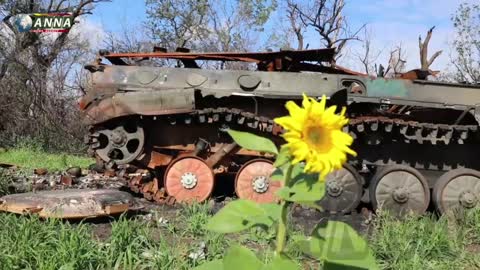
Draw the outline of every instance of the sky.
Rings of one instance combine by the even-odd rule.
[[[366,23],[372,34],[373,48],[381,53],[377,62],[386,64],[391,48],[401,43],[406,52],[407,68],[419,68],[418,43],[418,35],[424,37],[431,26],[436,26],[429,48],[431,54],[437,50],[443,50],[442,54],[433,65],[431,69],[448,70],[450,61],[449,44],[454,36],[454,31],[451,20],[452,15],[463,0],[346,0],[345,14],[347,15],[351,28],[356,29]],[[112,2],[98,4],[92,15],[85,17],[84,26],[88,29],[96,29],[99,34],[95,37],[97,42],[101,42],[102,34],[107,31],[118,32],[124,27],[141,26],[142,22],[146,20],[146,13],[145,0],[113,0]],[[356,56],[361,50],[361,42],[353,42],[341,63],[349,68],[360,69]],[[307,37],[306,43],[310,43],[310,48],[318,47],[314,33],[309,33]],[[268,24],[267,30],[277,26],[274,20]],[[480,3],[480,0],[467,0],[467,1]],[[277,0],[281,2],[285,0]]]

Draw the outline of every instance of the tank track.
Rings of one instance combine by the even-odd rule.
[[[420,144],[430,143],[432,145],[440,144],[447,145],[451,143],[455,144],[464,144],[467,139],[473,135],[478,135],[479,128],[475,125],[454,125],[440,124],[424,123],[413,121],[408,121],[401,119],[390,118],[383,116],[361,116],[363,117],[354,118],[349,121],[348,130],[355,136],[360,133],[382,131],[386,133],[394,134],[395,132],[403,138],[403,142],[408,143],[414,142]]]
[[[379,145],[385,142],[385,140],[394,141],[410,144],[449,145],[456,144],[460,145],[464,144],[471,138],[479,137],[479,128],[475,125],[457,125],[437,124],[427,123],[405,120],[401,118],[392,118],[382,115],[376,116],[362,116],[351,118],[348,125],[343,130],[348,132],[355,138],[366,137],[366,144],[371,145]],[[230,126],[241,127],[248,131],[251,131],[267,137],[279,137],[283,131],[282,128],[274,123],[273,119],[237,109],[223,108],[206,108],[187,114],[182,114],[165,117],[171,125],[186,124],[184,125],[219,123],[222,129],[226,129]],[[141,174],[130,178],[129,187],[133,192],[142,194],[144,198],[161,203],[173,204],[176,200],[169,196],[157,181],[151,181],[152,177],[146,177],[148,171],[141,171]],[[376,136],[382,134],[380,137]]]

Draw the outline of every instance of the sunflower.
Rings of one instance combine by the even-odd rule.
[[[293,157],[292,164],[296,164],[304,160],[306,164],[304,169],[305,173],[320,173],[320,179],[323,180],[326,175],[336,169],[340,169],[347,159],[347,153],[356,156],[355,152],[348,147],[353,143],[353,139],[349,134],[342,131],[342,127],[348,123],[348,119],[345,116],[346,108],[344,107],[339,115],[335,114],[336,106],[326,108],[326,98],[324,94],[320,102],[308,97],[304,94],[301,108],[294,101],[288,101],[285,106],[291,115],[277,118],[273,120],[287,131],[282,135],[287,142],[286,146]]]

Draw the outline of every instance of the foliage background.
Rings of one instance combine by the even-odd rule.
[[[107,4],[108,0],[0,0],[0,127],[0,147],[12,147],[21,143],[36,143],[44,150],[55,152],[85,153],[83,138],[87,128],[82,125],[76,102],[81,95],[89,89],[89,73],[81,67],[93,60],[96,50],[103,48],[115,51],[150,51],[155,45],[173,50],[178,47],[186,47],[198,51],[249,51],[286,48],[299,49],[329,46],[343,48],[337,55],[338,60],[355,48],[354,57],[365,72],[375,74],[375,64],[395,65],[405,58],[405,49],[399,44],[386,44],[384,49],[373,46],[376,36],[369,31],[369,25],[355,27],[347,13],[342,8],[352,3],[342,0],[233,0],[229,1],[207,0],[145,0],[146,12],[144,19],[136,25],[128,25],[118,18],[122,31],[104,33],[101,37],[92,37],[92,27],[86,23],[88,16],[96,13],[97,8]],[[466,0],[459,4],[457,12],[453,14],[451,23],[456,30],[454,41],[451,45],[451,55],[445,56],[450,58],[455,71],[441,76],[444,80],[478,83],[480,75],[479,58],[479,6],[474,2]],[[36,33],[19,33],[12,25],[11,17],[23,13],[73,11],[78,22],[68,34]],[[236,63],[215,63],[208,65],[202,62],[203,67],[214,68],[249,69],[253,66]],[[386,63],[379,63],[377,55],[390,47],[394,57]],[[315,43],[307,44],[305,37],[307,33]],[[161,62],[160,64],[175,66],[177,62]],[[321,31],[322,27],[331,27],[332,31]],[[398,70],[402,72],[402,64]]]

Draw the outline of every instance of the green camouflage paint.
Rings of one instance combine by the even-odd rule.
[[[404,81],[400,80],[385,79],[381,78],[379,79],[367,80],[366,84],[367,88],[367,95],[371,97],[408,97],[408,91],[405,85]]]

